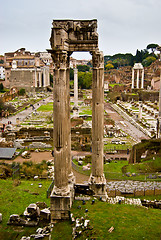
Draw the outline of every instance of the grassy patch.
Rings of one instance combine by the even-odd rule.
[[[53,111],[53,103],[51,102],[48,103],[44,105],[42,105],[36,110],[39,111],[46,112]]]
[[[46,202],[49,207],[49,199],[46,198],[46,192],[51,182],[51,181],[44,180],[34,181],[29,181],[21,180],[21,184],[17,186],[15,185],[13,180],[9,179],[6,180],[0,180],[0,195],[1,193],[0,202],[0,211],[2,214],[3,220],[1,224],[0,225],[0,239],[3,240],[8,240],[21,239],[22,236],[31,234],[35,233],[35,228],[22,227],[8,226],[7,223],[8,219],[11,214],[22,214],[27,206],[31,203],[35,203],[38,201]],[[41,182],[42,184],[42,188],[39,188],[39,183]],[[39,195],[34,195],[36,193]]]
[[[148,240],[155,239],[160,239],[161,211],[154,209],[145,209],[141,207],[136,207],[129,205],[121,205],[117,204],[115,205],[111,205],[107,203],[100,202],[97,199],[94,205],[91,204],[91,201],[83,205],[79,201],[75,201],[72,209],[73,215],[78,217],[85,216],[85,209],[88,209],[88,213],[86,215],[88,220],[90,218],[90,224],[93,228],[88,235],[83,235],[78,239],[107,239],[118,240],[131,239],[129,240],[144,239]],[[108,230],[112,225],[114,228],[113,232],[109,234]],[[77,205],[81,205],[81,209],[77,209]]]

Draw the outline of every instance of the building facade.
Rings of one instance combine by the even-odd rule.
[[[20,48],[22,49],[19,49],[15,52],[5,53],[4,59],[5,75],[5,81],[4,86],[10,88],[15,87],[19,89],[24,87],[27,91],[28,90],[34,89],[39,87],[40,88],[46,87],[50,85],[49,70],[49,66],[44,63],[37,54],[26,51],[25,48]]]

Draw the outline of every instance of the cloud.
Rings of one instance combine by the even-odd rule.
[[[112,0],[114,1],[108,0],[63,0],[59,1],[55,0],[27,0],[29,1],[16,0],[12,1],[6,0],[1,3],[1,11],[0,30],[1,34],[0,43],[0,54],[10,51],[14,51],[22,46],[28,48],[29,51],[45,51],[45,49],[50,47],[49,42],[50,35],[53,19],[91,19],[95,18],[98,19],[99,46],[100,50],[103,50],[104,54],[114,54],[120,52],[124,53],[129,52],[135,54],[136,50],[146,48],[147,44],[154,42],[160,44],[161,42],[161,34],[160,30],[161,14],[160,15],[161,4],[160,0]]]

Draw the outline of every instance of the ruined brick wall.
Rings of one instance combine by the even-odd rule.
[[[19,89],[23,88],[28,89],[29,89],[34,86],[34,74],[35,74],[33,70],[13,70],[11,71],[10,82],[10,88],[13,87],[15,87]]]

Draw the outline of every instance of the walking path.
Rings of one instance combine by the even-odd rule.
[[[149,137],[139,129],[137,128],[131,123],[127,120],[126,120],[115,111],[110,104],[111,103],[105,103],[105,110],[108,114],[116,123],[120,128],[121,129],[125,132],[129,134],[136,142],[140,142],[143,139],[149,139]],[[121,123],[123,122],[124,124]]]
[[[7,124],[9,120],[10,121],[12,121],[10,122],[14,125],[16,124],[16,120],[18,117],[21,122],[25,119],[25,118],[36,110],[43,104],[48,102],[51,98],[50,95],[49,97],[44,100],[45,99],[38,101],[40,102],[36,103],[32,106],[16,114],[17,115],[10,116],[6,118],[2,117],[0,120],[0,123],[5,124]]]

